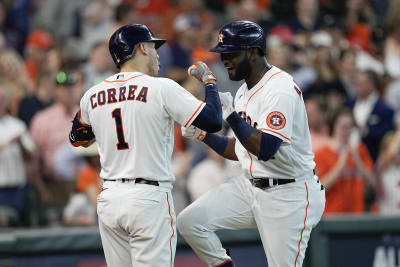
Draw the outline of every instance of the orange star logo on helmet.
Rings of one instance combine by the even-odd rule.
[[[218,39],[220,40],[217,42],[222,43],[223,41],[223,37],[225,36],[221,33],[220,32]]]

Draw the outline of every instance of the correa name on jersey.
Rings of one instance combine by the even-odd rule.
[[[148,87],[142,87],[137,95],[136,92],[139,86],[135,85],[129,85],[129,87],[123,86],[116,88],[111,88],[97,92],[91,95],[90,99],[92,110],[99,106],[107,104],[111,104],[126,101],[140,101],[146,103],[147,101]]]

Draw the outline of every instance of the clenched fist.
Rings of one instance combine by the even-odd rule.
[[[181,127],[182,136],[189,139],[199,140],[200,141],[204,139],[206,135],[206,132],[192,125],[188,127]]]
[[[195,78],[204,83],[216,83],[217,79],[215,75],[209,68],[206,63],[202,62],[203,61],[199,61],[189,67],[188,70],[188,75],[195,77]]]

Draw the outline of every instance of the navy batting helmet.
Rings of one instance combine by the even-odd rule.
[[[210,52],[223,53],[229,53],[247,49],[254,47],[261,49],[265,56],[266,52],[266,37],[264,32],[262,28],[257,24],[253,22],[249,21],[236,21],[223,26],[219,33],[218,40],[218,44],[213,48],[209,50]]]
[[[153,34],[149,28],[145,25],[139,24],[130,24],[121,27],[113,33],[109,41],[109,50],[114,62],[119,68],[122,64],[133,56],[133,52],[136,45],[142,42],[155,42],[155,48],[158,49],[167,40],[163,39],[155,38]]]

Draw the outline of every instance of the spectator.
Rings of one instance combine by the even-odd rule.
[[[400,126],[395,133],[385,137],[385,139],[382,143],[382,152],[379,158],[378,163],[378,168],[380,191],[380,195],[378,199],[379,213],[385,215],[400,215]]]
[[[105,42],[99,42],[94,44],[90,51],[89,57],[89,61],[83,66],[83,71],[85,78],[85,83],[84,90],[87,90],[96,84],[104,80],[113,74],[112,69],[112,60],[109,55],[108,48]]]
[[[22,58],[13,50],[5,50],[0,52],[0,83],[11,90],[10,101],[8,108],[11,115],[16,116],[18,110],[19,102],[23,97],[31,88],[31,83],[29,82],[27,74],[24,69]]]
[[[400,26],[398,22],[397,22],[393,25],[389,35],[386,40],[384,48],[384,60],[385,68],[389,75],[394,78],[400,78]]]
[[[40,30],[36,30],[31,33],[28,38],[25,48],[25,69],[32,84],[36,79],[38,74],[43,70],[47,68],[47,55],[49,50],[53,45],[53,39],[49,32],[41,29]]]
[[[329,124],[332,141],[327,145],[319,149],[315,154],[315,160],[317,168],[317,173],[326,189],[326,199],[325,214],[340,213],[361,213],[365,211],[364,194],[364,180],[370,186],[374,185],[373,164],[366,147],[355,138],[357,136],[354,131],[354,125],[351,111],[346,109],[339,109],[333,116]]]
[[[315,0],[297,0],[295,6],[296,10],[296,14],[294,18],[289,21],[288,25],[292,30],[293,32],[298,33],[304,32],[309,33],[318,30],[321,26],[322,21],[319,15],[319,1]]]
[[[32,119],[36,113],[46,108],[51,104],[53,100],[54,91],[54,84],[55,76],[52,72],[46,71],[42,71],[38,76],[35,83],[33,92],[27,95],[20,101],[18,113],[18,117],[25,122],[25,123],[29,128]]]
[[[275,36],[271,36],[267,41],[269,57],[269,60],[270,64],[275,66],[285,71],[290,73],[291,72],[291,68],[290,61],[292,53],[291,47],[284,43],[279,37]]]
[[[346,98],[346,92],[342,83],[338,78],[337,72],[333,56],[331,52],[332,43],[333,43],[331,36],[325,31],[319,31],[312,34],[311,39],[311,44],[315,50],[314,51],[314,68],[317,72],[317,76],[316,80],[305,93],[305,98],[309,95],[316,94],[326,95],[328,104],[332,104],[331,101],[337,100],[331,98],[339,97],[339,102],[342,98],[341,106],[345,102]]]
[[[165,66],[165,75],[179,83],[184,82],[187,77],[187,68],[191,65],[192,61],[191,55],[198,42],[197,37],[197,32],[200,25],[200,18],[196,15],[183,13],[174,19],[173,27],[175,31],[176,35],[176,41],[170,45],[170,62],[169,66]]]
[[[75,52],[79,52],[78,57],[83,58],[87,58],[90,52],[90,48],[96,43],[105,41],[105,33],[110,33],[113,27],[114,22],[113,17],[113,13],[115,1],[109,0],[88,0],[85,5],[81,9],[82,25],[82,37],[81,35],[79,50]]]
[[[239,162],[233,162],[226,160],[211,149],[212,148],[207,147],[207,158],[202,161],[195,166],[191,171],[188,177],[187,185],[187,189],[190,196],[192,202],[197,199],[202,195],[211,190],[219,185],[228,181],[230,177],[232,177],[240,173],[240,167],[235,169],[235,165]]]
[[[351,49],[346,49],[341,51],[337,65],[338,77],[340,81],[343,85],[345,89],[346,93],[349,98],[351,98],[355,96],[355,85],[356,71],[357,73],[356,66],[356,54],[355,50]]]
[[[34,152],[35,146],[24,123],[20,120],[6,113],[10,98],[10,90],[0,86],[0,174],[0,208],[2,216],[0,219],[0,226],[8,226],[13,214],[17,224],[22,222],[26,206],[25,198],[26,194],[27,176],[24,164],[24,155],[30,155]],[[6,216],[2,211],[6,211]]]
[[[353,111],[353,115],[357,126],[360,129],[363,143],[367,146],[369,152],[374,162],[377,160],[380,144],[385,134],[394,129],[394,111],[386,105],[380,98],[377,92],[379,85],[379,80],[377,75],[372,71],[365,71],[363,72],[359,72],[356,76],[356,98],[349,103],[349,104]]]
[[[75,1],[53,0],[41,0],[39,1],[35,1],[35,11],[31,16],[33,28],[44,28],[50,30],[54,34],[54,38],[60,43],[66,43],[75,40],[79,35],[82,27],[80,10],[85,6],[87,1]]]
[[[323,100],[323,96],[313,96],[305,101],[306,110],[311,137],[312,149],[314,153],[322,147],[327,145],[330,141],[328,133],[328,126],[326,123],[327,114],[326,113],[326,105]]]
[[[110,35],[116,30],[124,25],[133,23],[135,18],[135,14],[133,9],[131,5],[126,3],[121,3],[115,7],[114,14],[114,19],[116,23],[113,30]]]
[[[49,186],[53,186],[53,201],[63,203],[68,197],[70,188],[70,184],[61,182],[61,177],[56,176],[54,163],[55,155],[64,145],[68,141],[67,137],[71,126],[71,122],[78,108],[77,93],[73,91],[79,91],[83,89],[77,86],[79,82],[76,74],[67,74],[61,71],[57,76],[54,91],[54,103],[47,108],[36,114],[32,120],[30,131],[33,139],[36,143],[41,160],[43,165],[41,169],[46,180]]]
[[[8,46],[16,50],[19,54],[23,54],[23,49],[25,44],[26,38],[30,30],[30,19],[29,12],[33,5],[34,0],[20,0],[18,1],[1,1],[0,8],[0,13],[4,12],[5,18],[4,23],[1,28],[6,38]]]
[[[78,172],[76,183],[76,192],[70,198],[63,212],[63,222],[68,225],[92,225],[96,223],[97,219],[96,211],[97,203],[97,196],[101,190],[101,184],[99,175],[101,168],[97,145],[96,142],[87,148],[81,147],[75,148],[77,154],[84,158],[87,164]]]
[[[400,125],[400,78],[396,80],[388,84],[388,85],[384,92],[383,99],[384,97],[384,102],[392,109],[393,109],[395,113],[394,117],[396,125]]]

